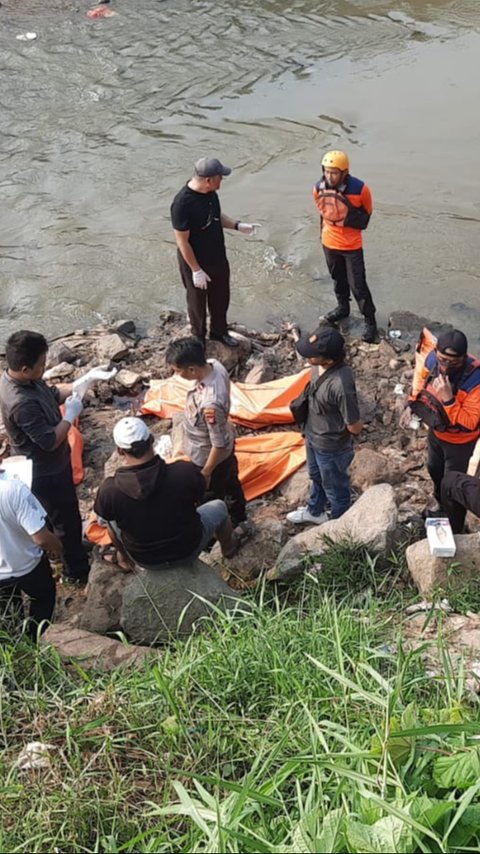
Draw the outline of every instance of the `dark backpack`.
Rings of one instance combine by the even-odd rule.
[[[307,420],[309,411],[309,403],[310,397],[313,397],[325,378],[327,372],[326,372],[314,380],[309,381],[299,396],[292,401],[289,405],[290,410],[292,413],[295,423],[302,427],[304,426]],[[314,366],[314,370],[318,371],[318,367]]]

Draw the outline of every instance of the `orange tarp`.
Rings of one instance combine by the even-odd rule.
[[[298,373],[265,383],[253,384],[231,382],[231,404],[230,417],[233,422],[255,429],[274,424],[283,424],[294,423],[288,404],[302,392],[310,378],[310,367]],[[155,415],[161,418],[170,418],[174,412],[183,412],[185,405],[187,391],[193,386],[192,382],[185,380],[174,374],[166,380],[152,380],[141,410],[143,414]]]
[[[72,425],[67,435],[68,443],[70,447],[72,471],[74,484],[77,485],[83,481],[84,477],[83,455],[84,445],[83,437],[78,427],[79,419],[77,418],[74,425]],[[61,414],[64,415],[64,406],[63,403],[60,407]]]
[[[305,442],[300,432],[292,431],[285,432],[266,433],[260,436],[244,436],[237,439],[235,443],[235,453],[239,466],[239,477],[243,487],[246,499],[250,501],[274,489],[306,462]]]
[[[306,457],[304,440],[301,434],[295,431],[285,431],[285,432],[267,433],[261,436],[244,436],[237,439],[235,445],[235,452],[239,466],[239,476],[248,502],[274,489],[301,466],[305,463]],[[100,545],[107,545],[111,542],[108,530],[93,520],[88,526],[86,532],[87,539]]]

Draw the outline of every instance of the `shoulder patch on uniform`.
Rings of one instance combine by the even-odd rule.
[[[216,409],[213,407],[205,407],[203,410],[204,416],[207,423],[212,424],[216,423]]]

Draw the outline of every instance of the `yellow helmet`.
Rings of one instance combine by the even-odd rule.
[[[347,155],[345,152],[338,150],[331,150],[325,154],[321,162],[322,167],[329,168],[338,169],[342,171],[348,171],[349,167],[349,160]]]

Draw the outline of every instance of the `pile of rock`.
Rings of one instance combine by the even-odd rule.
[[[198,596],[210,588],[214,604],[227,593],[235,600],[234,590],[251,586],[262,572],[270,579],[285,579],[302,571],[305,554],[321,554],[325,547],[324,535],[333,540],[349,538],[364,544],[377,553],[390,549],[398,525],[418,516],[428,496],[430,484],[424,465],[426,430],[402,432],[397,425],[413,376],[414,344],[424,324],[438,332],[436,325],[407,312],[391,315],[388,328],[396,335],[371,346],[347,337],[348,358],[355,372],[366,428],[358,439],[356,457],[352,467],[352,481],[358,500],[342,519],[297,534],[284,522],[287,511],[305,502],[309,488],[306,468],[301,469],[272,494],[252,503],[249,511],[258,531],[250,543],[231,561],[222,561],[217,548],[207,555],[198,576],[205,588],[194,586],[192,577],[185,577],[183,587],[175,592],[176,607],[165,615],[162,602],[167,590],[162,586],[159,601],[139,576],[128,577],[102,563],[95,565],[77,630],[109,633],[121,628],[141,643],[164,639],[178,629],[179,610],[184,613],[183,629],[190,630],[203,614]],[[190,333],[183,313],[164,312],[154,327],[140,332],[130,319],[88,330],[80,330],[52,343],[49,353],[49,367],[55,367],[58,378],[74,379],[90,367],[108,361],[119,368],[113,384],[100,383],[87,393],[81,421],[85,442],[85,479],[78,489],[83,516],[90,514],[96,490],[105,473],[111,474],[118,463],[111,438],[113,425],[122,414],[137,414],[150,381],[169,375],[164,356],[169,340]],[[302,367],[295,350],[292,327],[288,324],[274,333],[257,332],[237,325],[234,330],[241,346],[228,349],[218,342],[209,342],[207,355],[223,361],[234,379],[255,383],[294,373]],[[171,430],[172,421],[147,418],[151,431],[159,436]],[[138,600],[138,620],[131,620],[123,603],[128,595],[130,613]],[[150,607],[158,616],[153,622],[146,615]],[[422,592],[430,588],[421,581]]]

